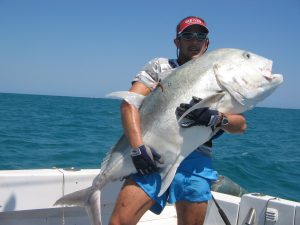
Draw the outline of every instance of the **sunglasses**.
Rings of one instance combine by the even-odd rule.
[[[200,41],[202,41],[206,39],[207,38],[207,34],[205,33],[195,33],[189,32],[185,32],[180,34],[179,33],[178,38],[181,38],[185,40],[193,40],[191,39],[195,38]]]

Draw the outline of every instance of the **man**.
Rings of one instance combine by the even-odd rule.
[[[159,161],[159,156],[155,150],[144,145],[140,125],[140,119],[138,109],[124,101],[121,106],[122,120],[125,133],[132,148],[131,156],[138,173],[127,178],[120,192],[113,212],[110,221],[110,225],[129,224],[136,224],[148,209],[158,214],[162,211],[167,201],[171,203],[175,203],[178,221],[178,225],[203,224],[205,217],[207,207],[207,203],[211,198],[210,185],[211,181],[217,179],[217,172],[212,168],[211,157],[212,140],[199,147],[193,152],[181,163],[171,184],[167,191],[160,197],[157,196],[160,189],[160,178],[157,165]],[[157,58],[150,61],[136,76],[133,81],[130,91],[146,96],[156,87],[161,79],[164,79],[162,72],[176,68],[191,60],[204,54],[208,48],[209,42],[207,35],[209,31],[204,20],[200,18],[191,16],[184,19],[177,25],[176,32],[176,37],[174,41],[177,48],[177,60],[173,59]],[[246,128],[245,118],[241,115],[224,115],[215,110],[211,110],[207,108],[203,108],[191,112],[187,117],[189,122],[181,125],[187,129],[191,126],[200,125],[211,126],[213,130],[216,127],[221,127],[222,131],[217,134],[219,135],[225,130],[230,133],[243,133]],[[201,100],[195,97],[189,104],[182,104],[177,108],[176,112],[178,116],[182,115],[187,109]]]

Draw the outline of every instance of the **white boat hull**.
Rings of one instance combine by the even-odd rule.
[[[14,170],[0,171],[0,225],[57,225],[61,224],[68,225],[84,225],[89,224],[88,218],[84,208],[76,207],[67,207],[65,208],[53,206],[54,202],[63,195],[85,188],[91,185],[93,179],[100,171],[96,169],[75,170],[53,169],[43,169],[39,170]],[[232,225],[241,225],[251,221],[253,216],[253,225],[262,225],[266,224],[273,225],[300,225],[300,203],[277,198],[271,196],[255,194],[246,194],[241,198],[220,193],[213,192],[214,197],[225,212],[229,220]],[[103,190],[101,195],[103,224],[107,224],[108,220],[113,209],[115,200],[122,184],[121,182],[117,182],[106,185]],[[138,224],[143,225],[166,224],[173,225],[177,224],[175,207],[172,205],[168,205],[160,215],[155,215],[149,211],[144,215]],[[224,224],[214,203],[210,201],[205,221],[205,225],[219,225]]]

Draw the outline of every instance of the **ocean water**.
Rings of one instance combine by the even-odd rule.
[[[14,94],[0,94],[0,170],[6,170],[50,168],[55,167],[99,168],[102,158],[118,139],[122,133],[119,109],[120,100],[106,99]],[[257,192],[300,202],[300,110],[258,107],[245,113],[248,126],[247,132],[242,135],[224,134],[214,142],[213,162],[216,169],[220,174],[227,176],[250,192]]]

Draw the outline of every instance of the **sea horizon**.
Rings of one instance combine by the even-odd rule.
[[[30,95],[45,96],[60,97],[64,97],[79,98],[83,98],[100,99],[117,99],[115,98],[111,98],[103,96],[77,96],[69,95],[55,94],[51,94],[33,93],[24,93],[6,92],[0,92],[0,94],[8,94],[25,95]],[[291,109],[300,110],[300,108],[296,108],[290,107],[292,108],[286,107],[271,106],[257,105],[259,106],[255,106],[255,108],[266,108],[283,109]],[[109,94],[108,92],[107,94]]]

